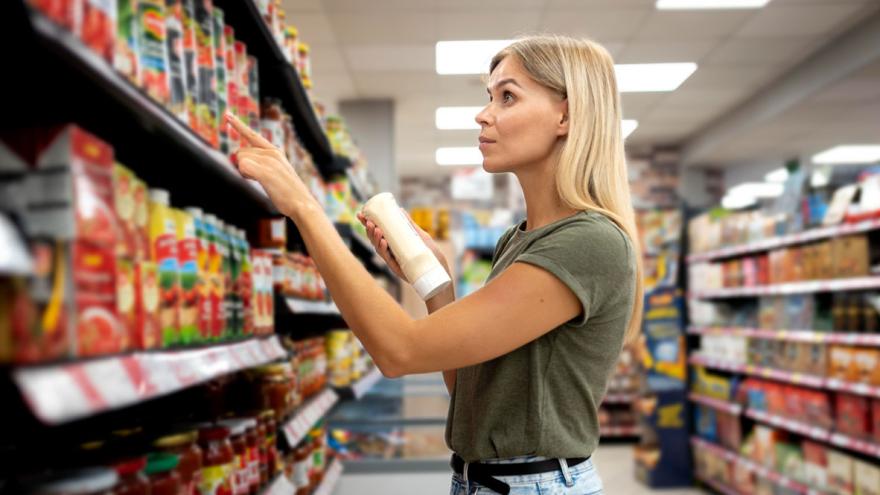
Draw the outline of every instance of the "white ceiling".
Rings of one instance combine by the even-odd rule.
[[[630,148],[681,144],[780,77],[805,58],[880,8],[880,0],[772,0],[764,9],[715,11],[656,11],[653,0],[283,0],[289,22],[299,27],[302,40],[311,44],[316,95],[332,109],[339,100],[362,98],[392,98],[395,102],[397,170],[402,175],[423,175],[449,172],[434,163],[434,150],[439,146],[464,146],[476,144],[477,131],[443,131],[434,129],[434,110],[439,106],[484,105],[486,95],[479,76],[439,76],[434,71],[434,44],[439,40],[506,39],[527,33],[548,32],[590,37],[604,44],[619,63],[696,61],[700,68],[676,91],[669,93],[627,93],[623,95],[624,117],[639,120],[639,128],[627,139]],[[880,63],[824,90],[781,115],[717,148],[705,163],[723,165],[754,159],[781,158],[807,153],[838,142],[876,141],[880,133]]]

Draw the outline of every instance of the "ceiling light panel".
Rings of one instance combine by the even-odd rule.
[[[485,107],[475,106],[462,106],[458,107],[438,107],[435,112],[435,124],[437,129],[444,130],[456,130],[481,129],[476,120],[476,115]]]
[[[436,73],[443,75],[468,74],[487,74],[492,57],[502,49],[511,44],[513,40],[471,40],[469,41],[442,41],[437,43],[435,51],[436,63]]]
[[[439,165],[448,166],[471,165],[480,165],[483,161],[483,157],[478,147],[442,147],[436,149],[435,156],[436,163]]]
[[[621,64],[615,65],[616,76],[619,92],[666,92],[675,90],[697,70],[697,64],[689,61],[684,63],[661,63],[639,64]]]
[[[880,145],[873,144],[871,145],[841,145],[833,147],[816,154],[812,156],[812,161],[817,164],[868,164],[880,162]]]

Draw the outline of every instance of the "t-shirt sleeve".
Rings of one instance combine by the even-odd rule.
[[[550,272],[573,292],[581,304],[583,312],[569,323],[580,326],[593,316],[601,318],[612,318],[620,316],[613,306],[626,306],[617,303],[623,297],[633,297],[635,265],[631,245],[624,233],[608,221],[587,219],[566,225],[537,240],[514,260],[530,264]]]

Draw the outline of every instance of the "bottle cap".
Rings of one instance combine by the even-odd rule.
[[[434,296],[442,290],[446,288],[451,282],[449,275],[443,267],[438,265],[427,272],[412,283],[413,287],[423,300],[427,300]]]
[[[170,206],[170,195],[169,191],[162,189],[149,189],[149,196],[151,201],[161,204],[165,206]]]

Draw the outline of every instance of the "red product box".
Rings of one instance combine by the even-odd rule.
[[[73,308],[70,312],[74,321],[73,356],[80,357],[117,353],[124,350],[124,345],[128,338],[124,333],[124,327],[119,321],[117,307],[116,260],[112,246],[103,247],[82,241],[76,241],[72,247]]]
[[[880,399],[875,399],[871,401],[871,429],[874,441],[880,443]]]
[[[869,399],[860,396],[838,393],[836,396],[836,428],[839,432],[860,438],[867,438],[870,433],[870,424],[869,417],[871,409]]]
[[[770,272],[769,259],[768,255],[764,254],[757,257],[757,281],[758,285],[768,285],[770,282]]]
[[[117,289],[116,293],[117,311],[120,327],[121,350],[130,350],[134,345],[137,325],[136,288],[136,276],[134,263],[128,259],[118,257],[116,261],[116,281]]]
[[[117,28],[116,21],[116,0],[82,0],[81,24],[79,34],[83,42],[94,52],[112,64],[115,52],[116,32]]]
[[[154,262],[142,261],[135,266],[135,308],[136,322],[133,334],[133,343],[135,348],[144,350],[160,347],[162,340],[162,335],[159,317],[159,303],[160,299],[158,267]]]
[[[71,32],[78,33],[80,29],[82,10],[82,2],[85,0],[29,0],[28,3],[43,14]]]
[[[31,235],[69,240],[76,239],[102,246],[116,246],[118,226],[113,187],[113,147],[72,123],[61,127],[31,131],[35,145],[37,171],[29,175],[26,182],[29,203],[25,223]]]

